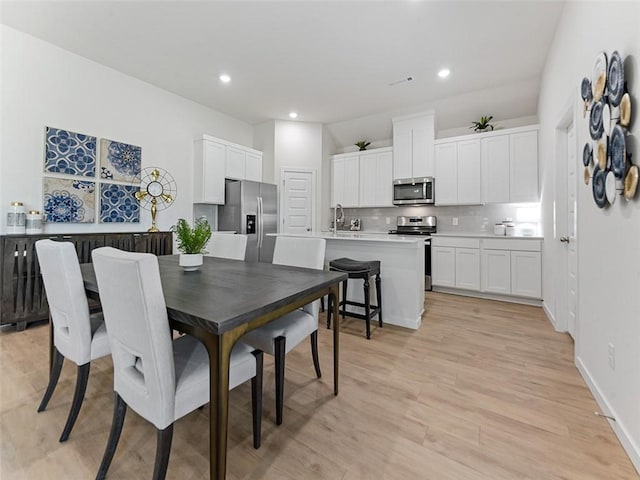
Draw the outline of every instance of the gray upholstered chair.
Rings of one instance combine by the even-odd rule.
[[[317,378],[321,377],[318,355],[317,338],[319,307],[320,300],[317,300],[303,307],[244,335],[241,340],[253,347],[274,356],[275,364],[276,404],[276,424],[281,425],[283,416],[284,383],[285,355],[294,348],[307,337],[310,336],[312,356]],[[291,237],[278,236],[276,240],[273,259],[273,264],[301,267],[322,270],[324,266],[326,243],[325,239],[313,238]]]
[[[208,255],[215,257],[232,259],[245,261],[245,259],[247,240],[247,235],[237,234],[213,233],[207,247]]]
[[[165,478],[170,452],[174,421],[209,402],[209,358],[204,346],[196,339],[188,334],[173,340],[163,294],[157,258],[153,254],[125,252],[109,247],[93,250],[92,256],[114,363],[114,416],[108,443],[97,476],[98,480],[105,478],[119,439],[128,405],[157,428],[157,446],[153,479]],[[252,403],[255,449],[260,447],[260,434],[262,367],[262,352],[253,353],[251,347],[238,342],[231,353],[229,388],[233,388],[252,378]]]
[[[67,420],[60,438],[60,443],[67,440],[74,425],[83,402],[89,375],[91,361],[110,354],[109,342],[101,313],[90,314],[76,251],[74,245],[69,242],[56,242],[47,239],[37,241],[35,246],[47,296],[52,324],[54,351],[49,383],[37,412],[45,410],[58,382],[65,357],[77,365],[77,376],[74,396]]]

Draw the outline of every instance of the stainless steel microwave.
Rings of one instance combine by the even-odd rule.
[[[393,187],[393,205],[412,205],[433,204],[435,200],[434,191],[434,177],[421,177],[419,178],[414,178],[394,180]]]

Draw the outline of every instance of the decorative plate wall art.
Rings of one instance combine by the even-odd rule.
[[[624,76],[624,58],[615,50],[609,58],[604,51],[596,56],[591,78],[584,77],[580,86],[580,93],[584,106],[583,112],[588,121],[588,131],[592,143],[585,143],[583,150],[584,180],[587,185],[592,177],[592,190],[594,201],[599,208],[614,204],[617,195],[622,195],[627,200],[632,200],[636,195],[638,179],[638,167],[632,163],[633,157],[629,149],[628,137],[631,120],[631,99]]]
[[[79,180],[48,177],[44,177],[43,186],[43,208],[45,221],[55,223],[93,223],[95,219],[95,182]]]
[[[96,159],[96,137],[51,127],[46,127],[45,140],[45,150],[44,171],[46,172],[80,176],[95,177]]]
[[[106,183],[100,184],[100,197],[101,201],[100,210],[100,223],[135,223],[139,222],[140,216],[140,207],[135,195],[140,190],[139,186],[125,185]]]
[[[132,182],[140,175],[141,167],[141,147],[106,139],[101,139],[101,178],[117,181]]]

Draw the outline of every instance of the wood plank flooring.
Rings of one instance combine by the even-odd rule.
[[[593,414],[598,407],[573,363],[573,343],[567,335],[555,333],[540,308],[429,292],[421,330],[412,331],[391,326],[373,329],[371,341],[365,340],[363,322],[351,318],[343,322],[341,341],[341,380],[339,397],[332,396],[331,332],[321,326],[319,335],[323,378],[315,379],[308,341],[287,355],[284,424],[277,428],[274,423],[274,387],[273,358],[265,356],[263,436],[261,450],[252,449],[249,383],[236,388],[230,397],[228,480],[321,480],[399,479],[468,480],[532,479],[623,480],[640,478],[607,423]],[[45,413],[35,413],[47,383],[48,326],[39,324],[19,333],[7,328],[0,330],[0,479],[94,479],[108,435],[112,412],[112,367],[110,358],[93,362],[85,401],[70,439],[63,445],[58,442],[73,395],[76,367],[66,362],[58,386]],[[176,424],[167,478],[208,479],[208,408],[190,414]],[[155,430],[129,409],[109,479],[151,478],[155,449]]]

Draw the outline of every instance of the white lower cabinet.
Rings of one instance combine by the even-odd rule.
[[[456,248],[456,281],[455,283],[457,288],[472,290],[480,290],[480,253],[478,248]]]
[[[455,276],[456,272],[455,263],[456,258],[455,253],[455,248],[451,247],[444,247],[432,246],[431,252],[432,272],[432,284],[435,285],[451,287],[455,287]]]
[[[541,298],[541,256],[540,252],[519,251],[515,252],[511,252],[511,294],[526,297]]]
[[[503,294],[511,294],[511,252],[503,250],[483,249],[481,265],[482,273],[482,291]]]
[[[480,290],[480,259],[479,240],[468,238],[455,238],[451,237],[445,238],[432,238],[431,258],[432,262],[432,285],[437,286],[443,286],[471,290]]]

